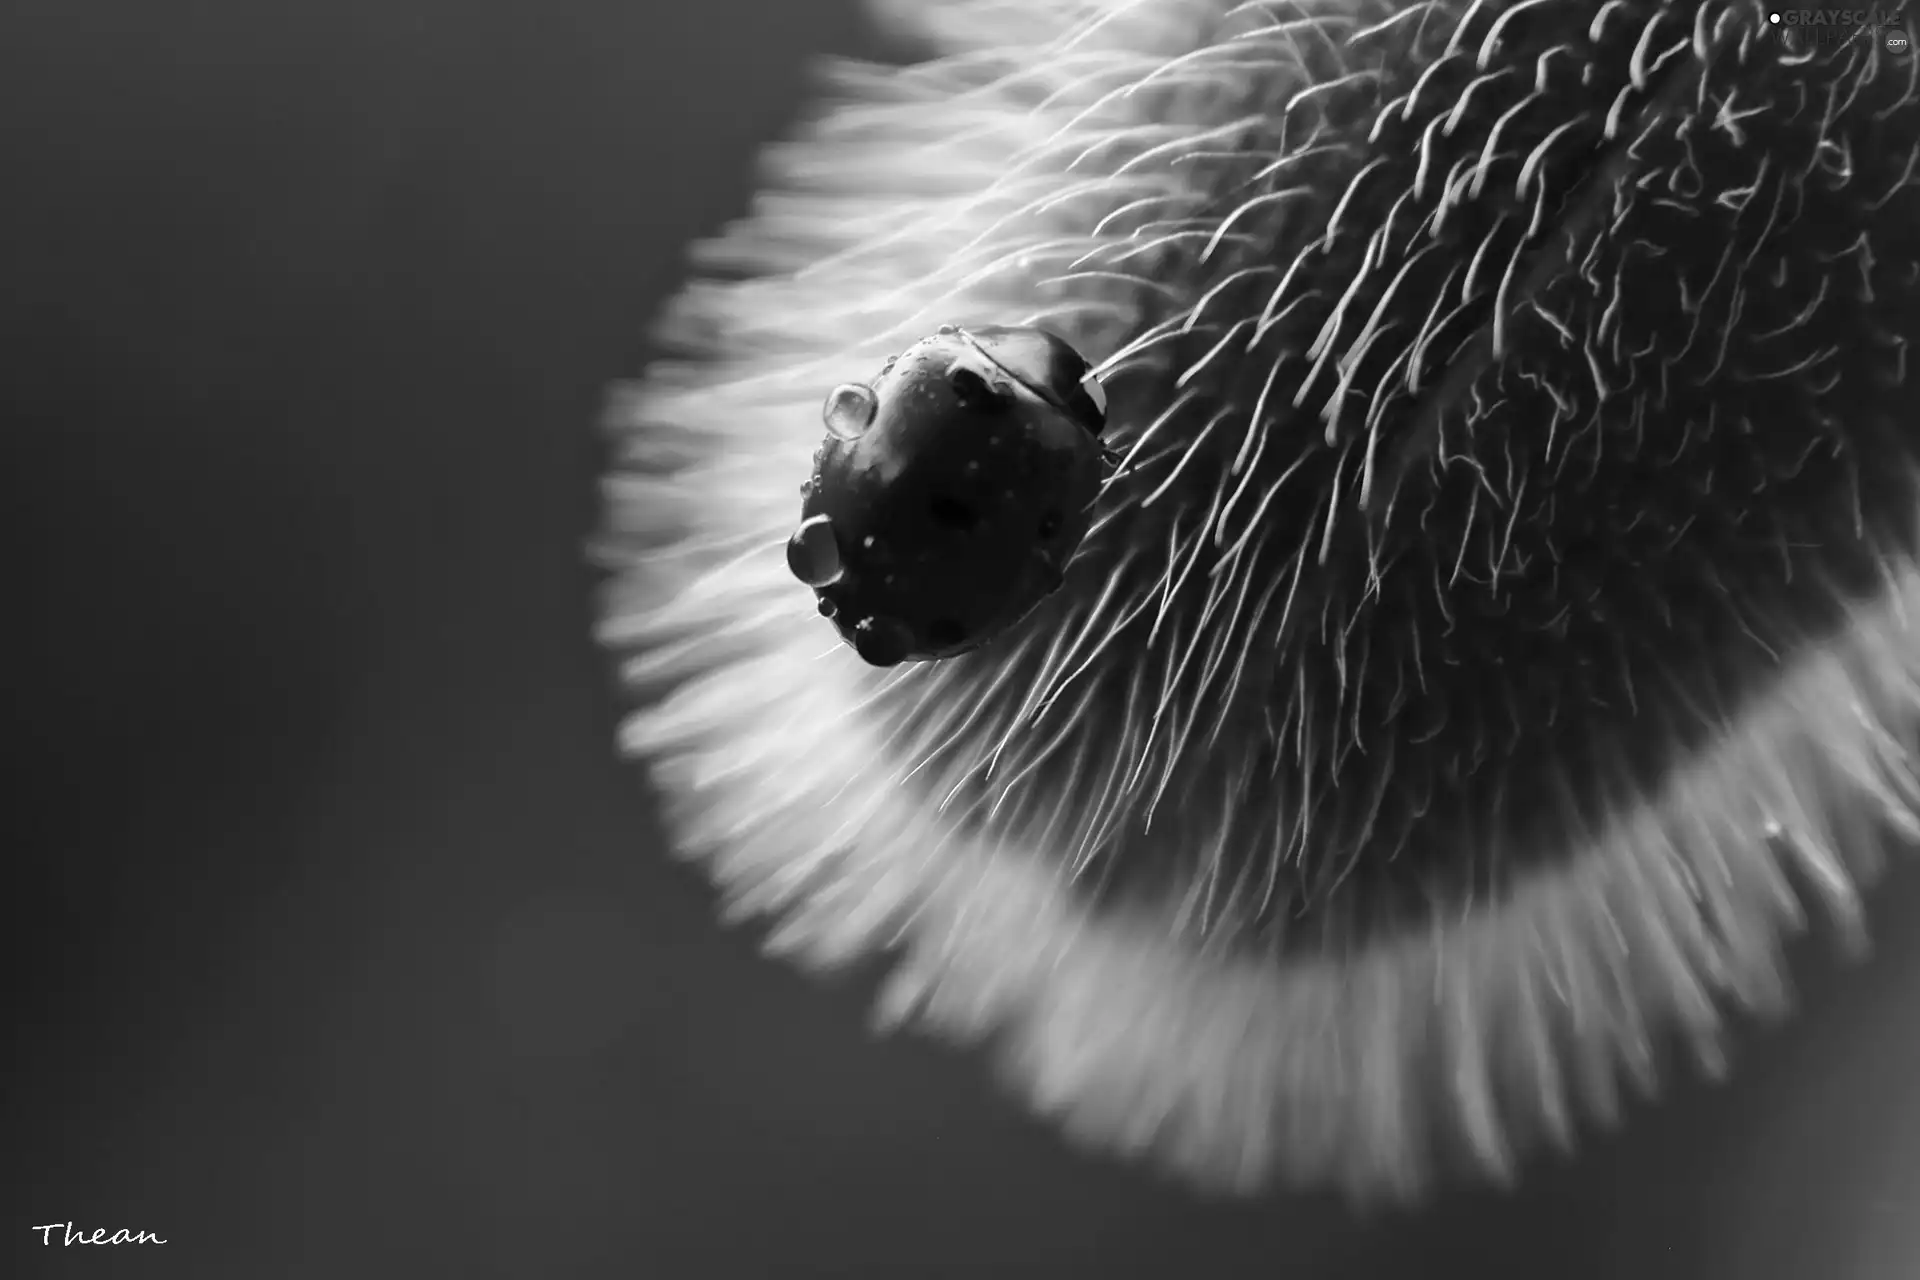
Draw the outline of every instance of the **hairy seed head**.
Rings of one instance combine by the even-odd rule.
[[[1920,604],[1920,427],[1907,368],[1920,328],[1920,59],[1890,54],[1872,29],[1831,47],[1783,44],[1753,0],[903,0],[880,10],[940,51],[907,69],[834,65],[832,102],[802,140],[775,150],[757,213],[713,245],[665,331],[678,353],[619,403],[607,546],[617,568],[603,630],[649,698],[627,731],[670,799],[679,849],[704,861],[739,912],[773,918],[772,947],[816,968],[896,949],[883,1014],[995,1046],[1012,1084],[1076,1135],[1223,1187],[1332,1182],[1358,1197],[1413,1196],[1449,1168],[1505,1176],[1524,1147],[1614,1114],[1623,1087],[1650,1091],[1669,1043],[1716,1068],[1727,1011],[1781,1006],[1780,943],[1811,901],[1850,928],[1886,835],[1919,835],[1920,656],[1907,612]],[[1065,586],[1006,639],[954,661],[876,674],[835,643],[782,561],[826,392],[946,322],[1047,325],[1098,362],[1109,392],[1109,440],[1126,455]]]

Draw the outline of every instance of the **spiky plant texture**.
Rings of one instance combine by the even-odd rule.
[[[1333,1184],[1360,1198],[1416,1197],[1443,1173],[1509,1176],[1528,1147],[1613,1118],[1626,1088],[1652,1092],[1671,1046],[1717,1070],[1728,1013],[1785,1005],[1781,944],[1814,907],[1852,932],[1881,851],[1920,832],[1913,761],[1920,731],[1920,498],[1913,351],[1920,236],[1920,59],[1892,55],[1871,29],[1829,46],[1787,44],[1751,0],[1273,0],[899,0],[878,14],[938,51],[908,68],[833,64],[824,109],[799,140],[772,150],[757,211],[699,255],[706,276],[671,309],[666,359],[617,403],[607,545],[616,567],[603,625],[643,698],[625,733],[667,797],[677,849],[708,868],[737,915],[770,917],[769,947],[815,970],[891,953],[883,1016],[989,1047],[1011,1085],[1075,1136],[1220,1188]],[[947,663],[876,673],[837,643],[783,563],[827,392],[947,321],[1047,325],[1100,363],[1122,467],[1063,591],[1001,642]]]

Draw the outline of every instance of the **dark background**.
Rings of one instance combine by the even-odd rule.
[[[1810,1008],[1785,1031],[1752,1038],[1732,1088],[1689,1088],[1574,1165],[1545,1163],[1518,1195],[1459,1195],[1418,1218],[1354,1222],[1322,1201],[1214,1205],[1069,1151],[994,1094],[978,1061],[914,1040],[868,1041],[865,981],[815,986],[755,956],[753,936],[715,928],[705,885],[665,858],[642,778],[612,753],[618,697],[590,636],[593,578],[582,557],[604,446],[592,427],[604,383],[639,369],[648,317],[680,281],[682,244],[745,209],[753,152],[803,100],[802,55],[859,42],[849,7],[797,1],[543,3],[10,0],[0,12],[0,321],[6,539],[6,942],[15,966],[0,1145],[0,1272],[38,1276],[690,1278],[769,1275],[1721,1277],[1880,1280],[1920,1275],[1920,1031],[1910,981],[1920,970],[1920,875],[1906,874],[1877,903],[1878,957],[1841,981],[1824,962],[1802,965]],[[156,1231],[165,1247],[41,1247],[30,1226],[58,1221]]]

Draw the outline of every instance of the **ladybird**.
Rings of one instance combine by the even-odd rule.
[[[888,361],[873,382],[841,384],[828,395],[821,410],[826,432],[805,485],[800,521],[786,548],[790,572],[816,593],[818,610],[867,663],[878,667],[948,658],[970,651],[1007,632],[1061,585],[1067,565],[1086,535],[1111,453],[1100,441],[1106,424],[1104,394],[1084,357],[1063,339],[1037,327],[945,327]]]

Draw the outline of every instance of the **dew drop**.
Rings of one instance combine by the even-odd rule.
[[[816,589],[831,585],[841,579],[844,569],[830,518],[823,513],[805,520],[790,538],[787,547],[787,560],[790,571],[801,582]]]
[[[867,430],[875,415],[877,404],[874,392],[864,384],[848,383],[836,387],[829,395],[824,403],[822,413],[823,422],[831,435],[840,440],[855,440]]]
[[[862,619],[855,628],[854,645],[857,654],[870,665],[878,667],[891,667],[903,661],[913,648],[913,637],[904,624],[895,619],[882,617]]]
[[[832,600],[824,596],[819,596],[817,602],[817,611],[822,617],[831,619],[837,615],[838,609]]]

